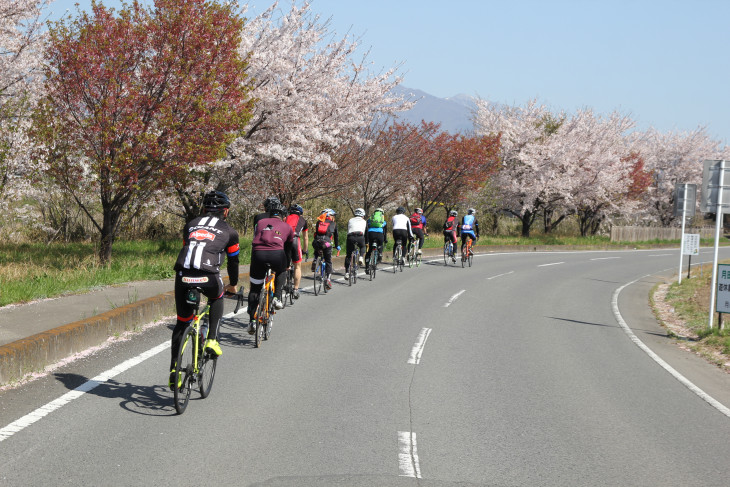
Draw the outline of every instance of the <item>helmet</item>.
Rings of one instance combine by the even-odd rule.
[[[373,213],[375,212],[379,212],[384,213],[384,210],[381,208],[380,207],[376,208],[373,212]]]
[[[320,214],[329,214],[332,210],[328,208],[326,208],[322,210]]]
[[[336,211],[332,209],[328,209],[327,212],[328,216],[332,217],[336,216]]]
[[[289,213],[292,214],[302,215],[303,213],[303,207],[297,204],[292,204],[289,209]]]
[[[456,217],[458,214],[459,213],[455,210],[451,210],[449,213],[450,216],[452,216]]]
[[[405,208],[401,206],[399,206],[396,210],[396,214],[404,214],[405,212]]]
[[[279,199],[275,196],[270,196],[268,197],[267,197],[263,204],[264,208],[267,212],[270,211],[274,204],[281,204]]]
[[[271,217],[272,216],[278,216],[282,217],[286,215],[286,208],[284,205],[277,201],[276,203],[272,203],[269,208],[268,211]]]
[[[354,212],[355,217],[363,217],[365,216],[365,212],[364,209],[360,208],[356,208]]]
[[[469,208],[467,211],[470,215],[475,213],[477,211],[473,208]]]
[[[230,201],[226,194],[222,192],[218,191],[211,191],[204,195],[203,200],[203,206],[206,210],[211,211],[215,211],[222,210],[225,208],[230,208]]]
[[[418,215],[423,214],[423,210],[420,208],[415,208],[415,213],[420,214]]]

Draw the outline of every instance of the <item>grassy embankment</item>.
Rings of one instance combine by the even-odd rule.
[[[708,326],[711,290],[712,265],[704,265],[701,271],[697,268],[693,268],[691,279],[683,279],[680,285],[675,281],[667,286],[666,293],[662,301],[672,309],[662,311],[661,303],[657,301],[657,287],[652,293],[653,298],[652,303],[656,316],[665,326],[671,335],[683,338],[687,347],[717,365],[729,369],[730,357],[730,316],[724,315],[724,329],[719,330],[717,313],[714,319],[714,325],[711,331]]]
[[[0,244],[0,306],[59,296],[68,293],[79,293],[102,286],[134,281],[170,278],[173,274],[172,268],[180,247],[180,240],[168,241],[119,241],[114,244],[111,266],[99,266],[97,259],[97,247],[96,243]],[[679,245],[679,242],[611,243],[607,237],[572,237],[538,236],[530,238],[486,236],[478,241],[478,246],[538,246],[551,245],[607,248],[650,247],[658,244]],[[248,264],[250,260],[250,237],[241,237],[241,264]],[[425,248],[440,248],[443,244],[443,235],[433,233],[426,239]],[[345,235],[340,238],[343,254],[345,245]],[[390,237],[388,248],[392,248],[393,241]]]

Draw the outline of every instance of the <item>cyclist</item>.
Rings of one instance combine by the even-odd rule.
[[[401,206],[397,208],[396,213],[392,218],[392,234],[394,242],[400,240],[404,246],[404,254],[407,254],[408,250],[410,249],[411,241],[414,238],[409,217],[405,215],[405,208]],[[395,245],[393,251],[393,256],[395,256]]]
[[[223,314],[223,302],[221,298],[225,292],[236,293],[239,274],[239,235],[226,221],[230,208],[230,201],[225,193],[213,191],[204,195],[202,215],[188,222],[183,229],[183,246],[173,267],[176,273],[175,284],[175,296],[177,320],[172,336],[169,386],[173,388],[176,372],[176,361],[179,349],[179,343],[184,331],[194,318],[194,306],[186,301],[188,289],[193,286],[200,287],[207,298],[210,306],[209,317],[209,335],[204,347],[211,350],[219,357],[223,352],[216,338],[219,322]],[[227,267],[229,284],[224,287],[220,274],[220,267],[224,254],[227,255]]]
[[[272,196],[267,197],[263,204],[265,211],[254,216],[254,221],[253,219],[254,227],[254,232],[256,231],[257,223],[262,219],[271,217],[270,212],[271,208],[277,205],[281,205],[280,201],[277,197],[272,195]]]
[[[451,210],[443,226],[444,242],[446,245],[446,242],[451,241],[455,250],[457,241],[457,230],[458,222],[455,220],[458,216],[458,212],[455,210]],[[454,252],[449,256],[455,260]]]
[[[339,234],[335,220],[336,212],[331,209],[326,209],[322,212],[324,219],[318,220],[316,224],[315,233],[312,245],[315,251],[322,251],[323,258],[326,264],[326,278],[325,285],[330,290],[332,286],[331,282],[332,264],[332,254],[333,238],[336,245],[336,250],[341,250],[339,243]],[[315,271],[316,258],[312,265],[312,271]]]
[[[421,248],[423,247],[425,230],[425,218],[423,215],[423,210],[420,208],[415,208],[414,212],[410,218],[411,227],[414,235],[418,239],[416,243],[418,247],[418,254],[422,254]]]
[[[467,211],[467,215],[463,216],[460,224],[457,228],[457,234],[460,234],[462,242],[461,247],[461,253],[463,258],[467,237],[469,237],[475,241],[479,238],[479,225],[476,216],[476,210],[470,207]]]
[[[293,297],[297,300],[300,296],[299,286],[301,281],[301,265],[303,258],[303,253],[308,252],[309,243],[308,234],[308,225],[307,221],[303,216],[303,208],[297,204],[292,204],[289,209],[289,214],[286,219],[287,223],[291,226],[294,232],[294,241],[292,247],[291,261],[294,266],[294,270],[293,289],[294,287]]]
[[[274,305],[277,310],[283,308],[282,291],[285,278],[285,271],[288,267],[292,251],[292,245],[294,234],[292,227],[283,220],[286,214],[286,208],[280,203],[272,203],[269,209],[270,218],[259,219],[252,243],[251,265],[249,270],[250,280],[250,288],[248,298],[248,312],[251,320],[248,329],[249,334],[255,334],[254,316],[258,303],[260,294],[267,272],[267,263],[276,275]]]
[[[383,208],[376,208],[373,212],[371,216],[367,221],[367,228],[368,250],[365,257],[366,272],[369,272],[369,265],[371,252],[375,245],[377,245],[378,251],[378,263],[382,262],[383,248],[386,243],[387,245],[387,223],[385,220]]]
[[[348,221],[346,244],[345,271],[345,279],[349,279],[349,273],[351,258],[356,246],[360,249],[359,265],[364,265],[364,260],[363,256],[365,244],[365,235],[367,228],[367,223],[365,219],[365,211],[361,207],[354,210],[354,217]]]

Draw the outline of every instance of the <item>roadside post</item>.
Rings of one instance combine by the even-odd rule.
[[[675,184],[674,211],[674,216],[677,217],[681,216],[682,223],[682,227],[680,243],[680,253],[678,273],[678,284],[681,284],[682,274],[682,260],[685,253],[685,229],[686,217],[695,217],[696,203],[696,184],[680,184]]]
[[[730,201],[730,187],[724,185],[724,178],[726,170],[726,160],[705,160],[703,168],[702,196],[701,200],[700,211],[712,213],[716,213],[716,223],[714,249],[713,272],[711,284],[711,293],[709,319],[709,329],[713,328],[714,308],[716,299],[719,245],[720,233],[723,221],[724,207],[728,206],[727,204],[723,205],[723,201]]]

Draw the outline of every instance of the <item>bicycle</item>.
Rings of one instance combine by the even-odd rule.
[[[443,257],[444,259],[444,266],[448,265],[448,260],[451,260],[455,263],[454,245],[452,241],[450,239],[444,243]]]
[[[271,269],[269,264],[267,264],[267,272],[262,289],[259,295],[259,301],[254,315],[255,331],[255,347],[259,349],[263,341],[270,339],[273,321],[273,316],[276,312],[274,305],[275,281],[275,274]]]
[[[286,273],[286,277],[284,285],[282,291],[282,301],[285,307],[288,301],[289,305],[293,305],[294,301],[294,268],[293,264],[287,268]]]
[[[403,253],[402,244],[401,240],[397,240],[396,243],[393,256],[393,260],[394,274],[400,269],[401,273],[403,270]]]
[[[317,249],[315,252],[315,259],[314,274],[313,278],[314,282],[314,290],[315,296],[319,294],[323,287],[326,294],[327,292],[327,286],[325,285],[326,281],[326,263],[323,258],[322,251]]]
[[[202,398],[207,398],[211,391],[215,375],[218,356],[213,352],[206,352],[205,343],[208,337],[210,304],[206,305],[202,312],[198,313],[202,288],[196,286],[192,286],[187,289],[186,301],[194,306],[194,317],[192,323],[187,326],[180,339],[180,345],[175,367],[176,372],[173,385],[173,393],[175,408],[178,414],[183,414],[188,404],[193,387],[197,383]],[[235,297],[237,301],[234,314],[238,313],[243,303],[243,288],[236,294],[226,293],[226,297]],[[213,339],[218,340],[219,327]]]
[[[368,268],[369,280],[371,281],[375,278],[377,269],[377,264],[379,256],[379,252],[377,244],[374,244],[370,253],[370,258],[368,264]]]
[[[465,267],[465,263],[468,262],[468,266],[471,267],[473,258],[472,242],[472,238],[467,235],[466,244],[462,249],[461,260],[462,268]]]
[[[417,237],[413,242],[409,251],[407,254],[407,258],[410,269],[414,264],[417,268],[421,265],[422,257],[419,253],[419,240]]]
[[[356,246],[355,249],[351,255],[349,271],[348,282],[349,286],[351,286],[357,282],[357,275],[359,264],[360,252],[359,247]]]

